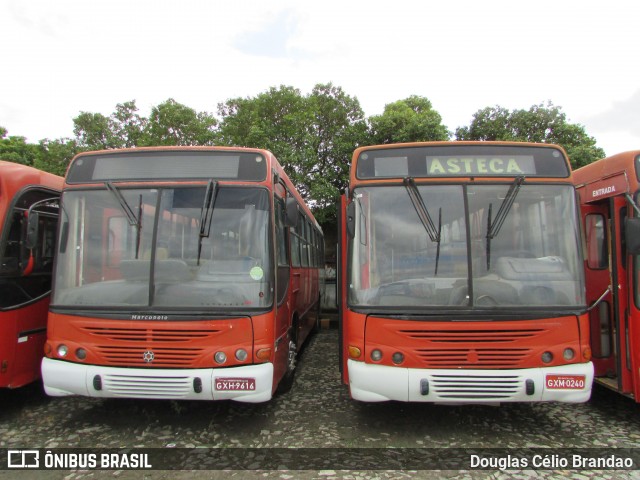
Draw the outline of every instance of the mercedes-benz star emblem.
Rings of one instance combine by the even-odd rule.
[[[149,350],[150,351],[145,351],[143,354],[143,358],[144,362],[149,363],[153,361],[155,357],[155,356],[153,352]]]

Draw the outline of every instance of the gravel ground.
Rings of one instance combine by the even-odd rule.
[[[276,397],[270,403],[253,405],[230,402],[192,402],[95,399],[81,397],[47,398],[38,384],[15,391],[0,392],[0,448],[117,448],[121,447],[178,448],[330,448],[337,450],[371,448],[505,448],[512,449],[553,448],[640,448],[640,407],[631,400],[596,387],[591,401],[585,404],[506,404],[499,407],[481,406],[449,406],[395,403],[365,404],[350,400],[347,388],[341,385],[337,364],[337,330],[324,330],[311,339],[300,359],[295,385],[290,393]],[[161,479],[204,478],[359,479],[421,478],[640,478],[640,471],[572,471],[564,469],[491,471],[339,470],[339,463],[320,470],[222,471],[217,470],[179,471],[0,471],[2,478],[82,478],[156,478]]]

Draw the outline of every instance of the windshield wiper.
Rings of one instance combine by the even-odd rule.
[[[139,249],[141,236],[142,210],[142,196],[140,196],[140,200],[138,208],[139,214],[136,216],[132,209],[120,191],[114,186],[112,182],[108,181],[105,184],[106,188],[111,192],[118,202],[123,212],[127,218],[129,225],[133,226],[137,228],[136,241],[136,251],[135,258],[137,259],[139,255]]]
[[[404,177],[404,184],[418,216],[426,231],[431,241],[437,244],[434,275],[437,275],[440,251],[442,216],[442,208],[439,209],[438,220],[438,226],[437,229],[430,215],[422,197],[412,177]]]
[[[202,248],[202,240],[209,237],[211,228],[213,212],[218,189],[217,190],[218,183],[211,178],[208,185],[205,193],[204,200],[201,210],[200,221],[200,228],[198,246],[197,265],[200,265],[200,261]]]
[[[491,240],[498,235],[504,223],[515,200],[521,186],[525,179],[525,176],[517,176],[511,184],[507,193],[501,204],[497,214],[495,220],[492,220],[492,204],[489,204],[487,225],[486,246],[487,270],[490,269]]]

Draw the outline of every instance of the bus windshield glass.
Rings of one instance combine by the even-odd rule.
[[[273,279],[269,229],[269,197],[266,189],[233,187],[193,187],[126,188],[111,184],[110,188],[86,190],[70,190],[63,193],[59,249],[55,277],[56,287],[52,304],[57,307],[105,308],[150,307],[154,312],[168,310],[239,309],[264,308],[272,305]]]
[[[350,305],[363,307],[384,306],[390,307],[457,306],[467,308],[488,308],[573,307],[585,305],[584,283],[580,259],[579,227],[574,219],[576,207],[573,187],[569,185],[518,184],[513,183],[461,185],[415,185],[419,196],[412,195],[408,186],[383,186],[361,187],[354,190],[355,216],[354,237],[351,241],[349,299]],[[431,229],[427,228],[425,218],[430,221]]]

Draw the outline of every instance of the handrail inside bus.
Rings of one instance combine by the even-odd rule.
[[[612,290],[612,289],[611,285],[609,285],[602,294],[593,304],[588,307],[586,311],[588,312],[592,310],[601,303]]]
[[[632,196],[627,192],[626,194],[625,192],[625,197],[636,213],[636,215],[640,217],[640,208],[634,200]]]

